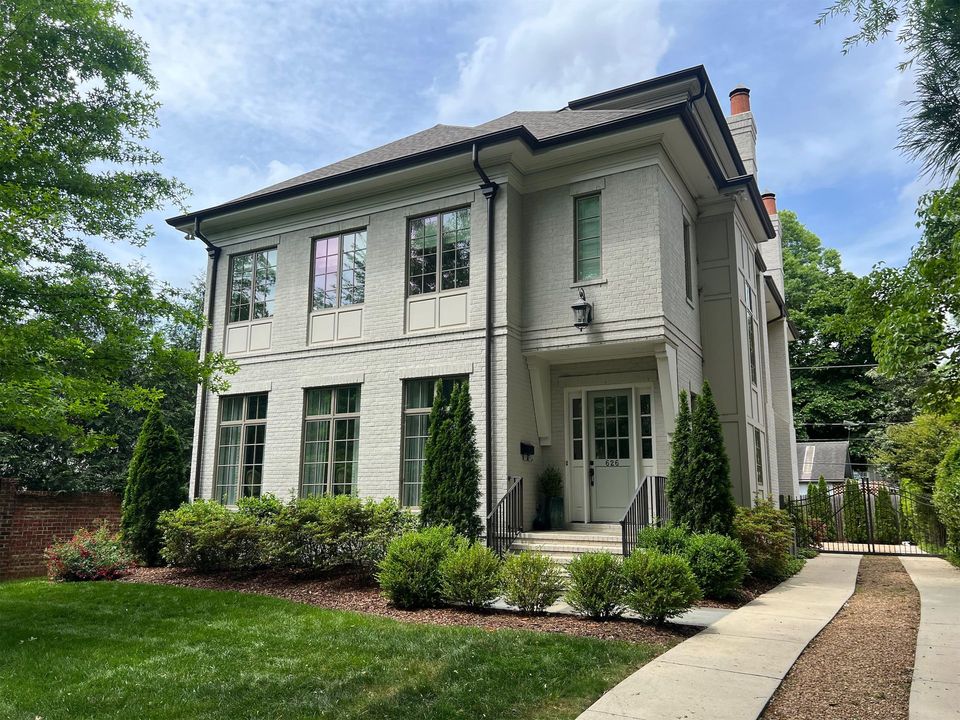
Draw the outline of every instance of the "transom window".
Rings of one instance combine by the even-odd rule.
[[[220,416],[214,498],[221,503],[231,505],[236,504],[238,497],[259,497],[261,490],[267,409],[267,394],[223,397],[220,403]]]
[[[580,282],[601,278],[601,239],[600,194],[595,194],[576,198],[575,203],[575,229],[576,237],[575,241],[576,249],[575,272],[576,281]]]
[[[456,210],[411,219],[408,223],[408,262],[407,267],[408,295],[417,295],[469,286],[470,276],[470,208],[461,208]]]
[[[241,322],[272,317],[274,312],[277,260],[277,249],[273,248],[233,256],[231,265],[229,322]]]
[[[365,261],[367,238],[366,229],[314,239],[312,307],[313,311],[363,303],[365,295]]]
[[[306,391],[303,442],[303,463],[301,487],[301,496],[356,494],[358,462],[360,395],[360,385],[352,385],[333,388],[314,388]]]
[[[419,506],[422,471],[425,457],[424,450],[429,428],[429,418],[433,403],[437,378],[425,378],[405,381],[403,393],[403,450],[401,488],[401,504],[405,506]],[[444,400],[448,402],[455,384],[467,380],[465,376],[440,378]]]

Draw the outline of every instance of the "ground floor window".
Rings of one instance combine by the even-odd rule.
[[[251,394],[253,395],[222,397],[220,404],[217,462],[214,493],[214,499],[224,504],[234,505],[239,497],[258,497],[261,490],[267,409],[267,394]]]
[[[409,380],[404,383],[403,396],[403,452],[401,474],[401,505],[406,506],[419,506],[420,500],[421,478],[425,456],[424,450],[429,428],[429,417],[434,400],[435,387],[438,377]],[[443,397],[448,402],[454,386],[457,382],[466,380],[466,376],[452,376],[441,378]]]
[[[332,388],[314,388],[306,391],[303,442],[303,461],[301,487],[301,496],[356,494],[357,485],[360,397],[360,385],[351,385]]]

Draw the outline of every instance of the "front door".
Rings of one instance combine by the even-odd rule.
[[[588,469],[591,518],[592,522],[619,522],[634,493],[636,479],[633,454],[633,427],[631,401],[631,391],[621,390],[591,392],[587,394],[587,409],[589,417],[587,427],[590,437],[587,443],[589,465]]]

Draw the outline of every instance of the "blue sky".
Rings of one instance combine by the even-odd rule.
[[[912,78],[897,71],[901,51],[892,38],[842,56],[841,41],[854,27],[842,18],[818,29],[813,21],[826,1],[692,0],[532,0],[496,3],[394,0],[376,2],[187,0],[133,0],[131,25],[150,45],[153,70],[159,82],[160,124],[150,143],[165,156],[164,171],[183,180],[192,190],[190,209],[206,207],[439,123],[475,124],[517,109],[557,109],[573,98],[703,63],[722,102],[737,83],[749,85],[757,124],[760,188],[777,192],[779,207],[792,209],[827,244],[841,250],[846,268],[862,274],[879,261],[900,265],[918,238],[913,210],[924,185],[895,149],[902,102],[912,95]],[[160,280],[182,285],[205,268],[206,256],[198,241],[188,241],[161,221],[174,209],[144,218],[158,229],[147,248],[111,247],[114,257],[145,260]]]

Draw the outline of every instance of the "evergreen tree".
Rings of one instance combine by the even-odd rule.
[[[867,541],[866,516],[866,509],[863,495],[857,481],[852,479],[847,479],[844,487],[843,502],[843,532],[846,542],[863,542]]]
[[[689,472],[689,459],[691,424],[691,415],[686,391],[681,391],[679,398],[679,409],[676,419],[671,448],[671,459],[666,488],[668,504],[673,522],[677,524],[687,524],[696,491],[692,478]]]
[[[460,534],[475,540],[480,535],[481,525],[477,512],[479,506],[480,482],[479,453],[468,384],[464,382],[455,385],[448,401],[443,397],[442,386],[438,380],[425,448],[425,460],[422,477],[421,498],[421,521],[427,525],[451,525]]]
[[[187,499],[187,478],[180,439],[176,431],[165,423],[160,410],[155,407],[147,416],[135,446],[129,469],[122,505],[121,527],[124,541],[145,564],[154,565],[159,562],[162,537],[156,523],[160,513],[177,507]]]
[[[900,542],[898,515],[893,505],[890,493],[886,487],[881,486],[875,499],[874,512],[874,533],[877,542],[896,544]]]
[[[836,540],[836,526],[830,490],[821,474],[817,483],[809,486],[808,493],[810,513],[811,517],[823,523],[827,540]]]
[[[690,510],[684,520],[693,532],[714,532],[730,536],[733,531],[733,521],[736,507],[731,488],[729,462],[725,448],[719,416],[709,384],[705,381],[692,415],[689,451],[689,475],[694,490]]]

